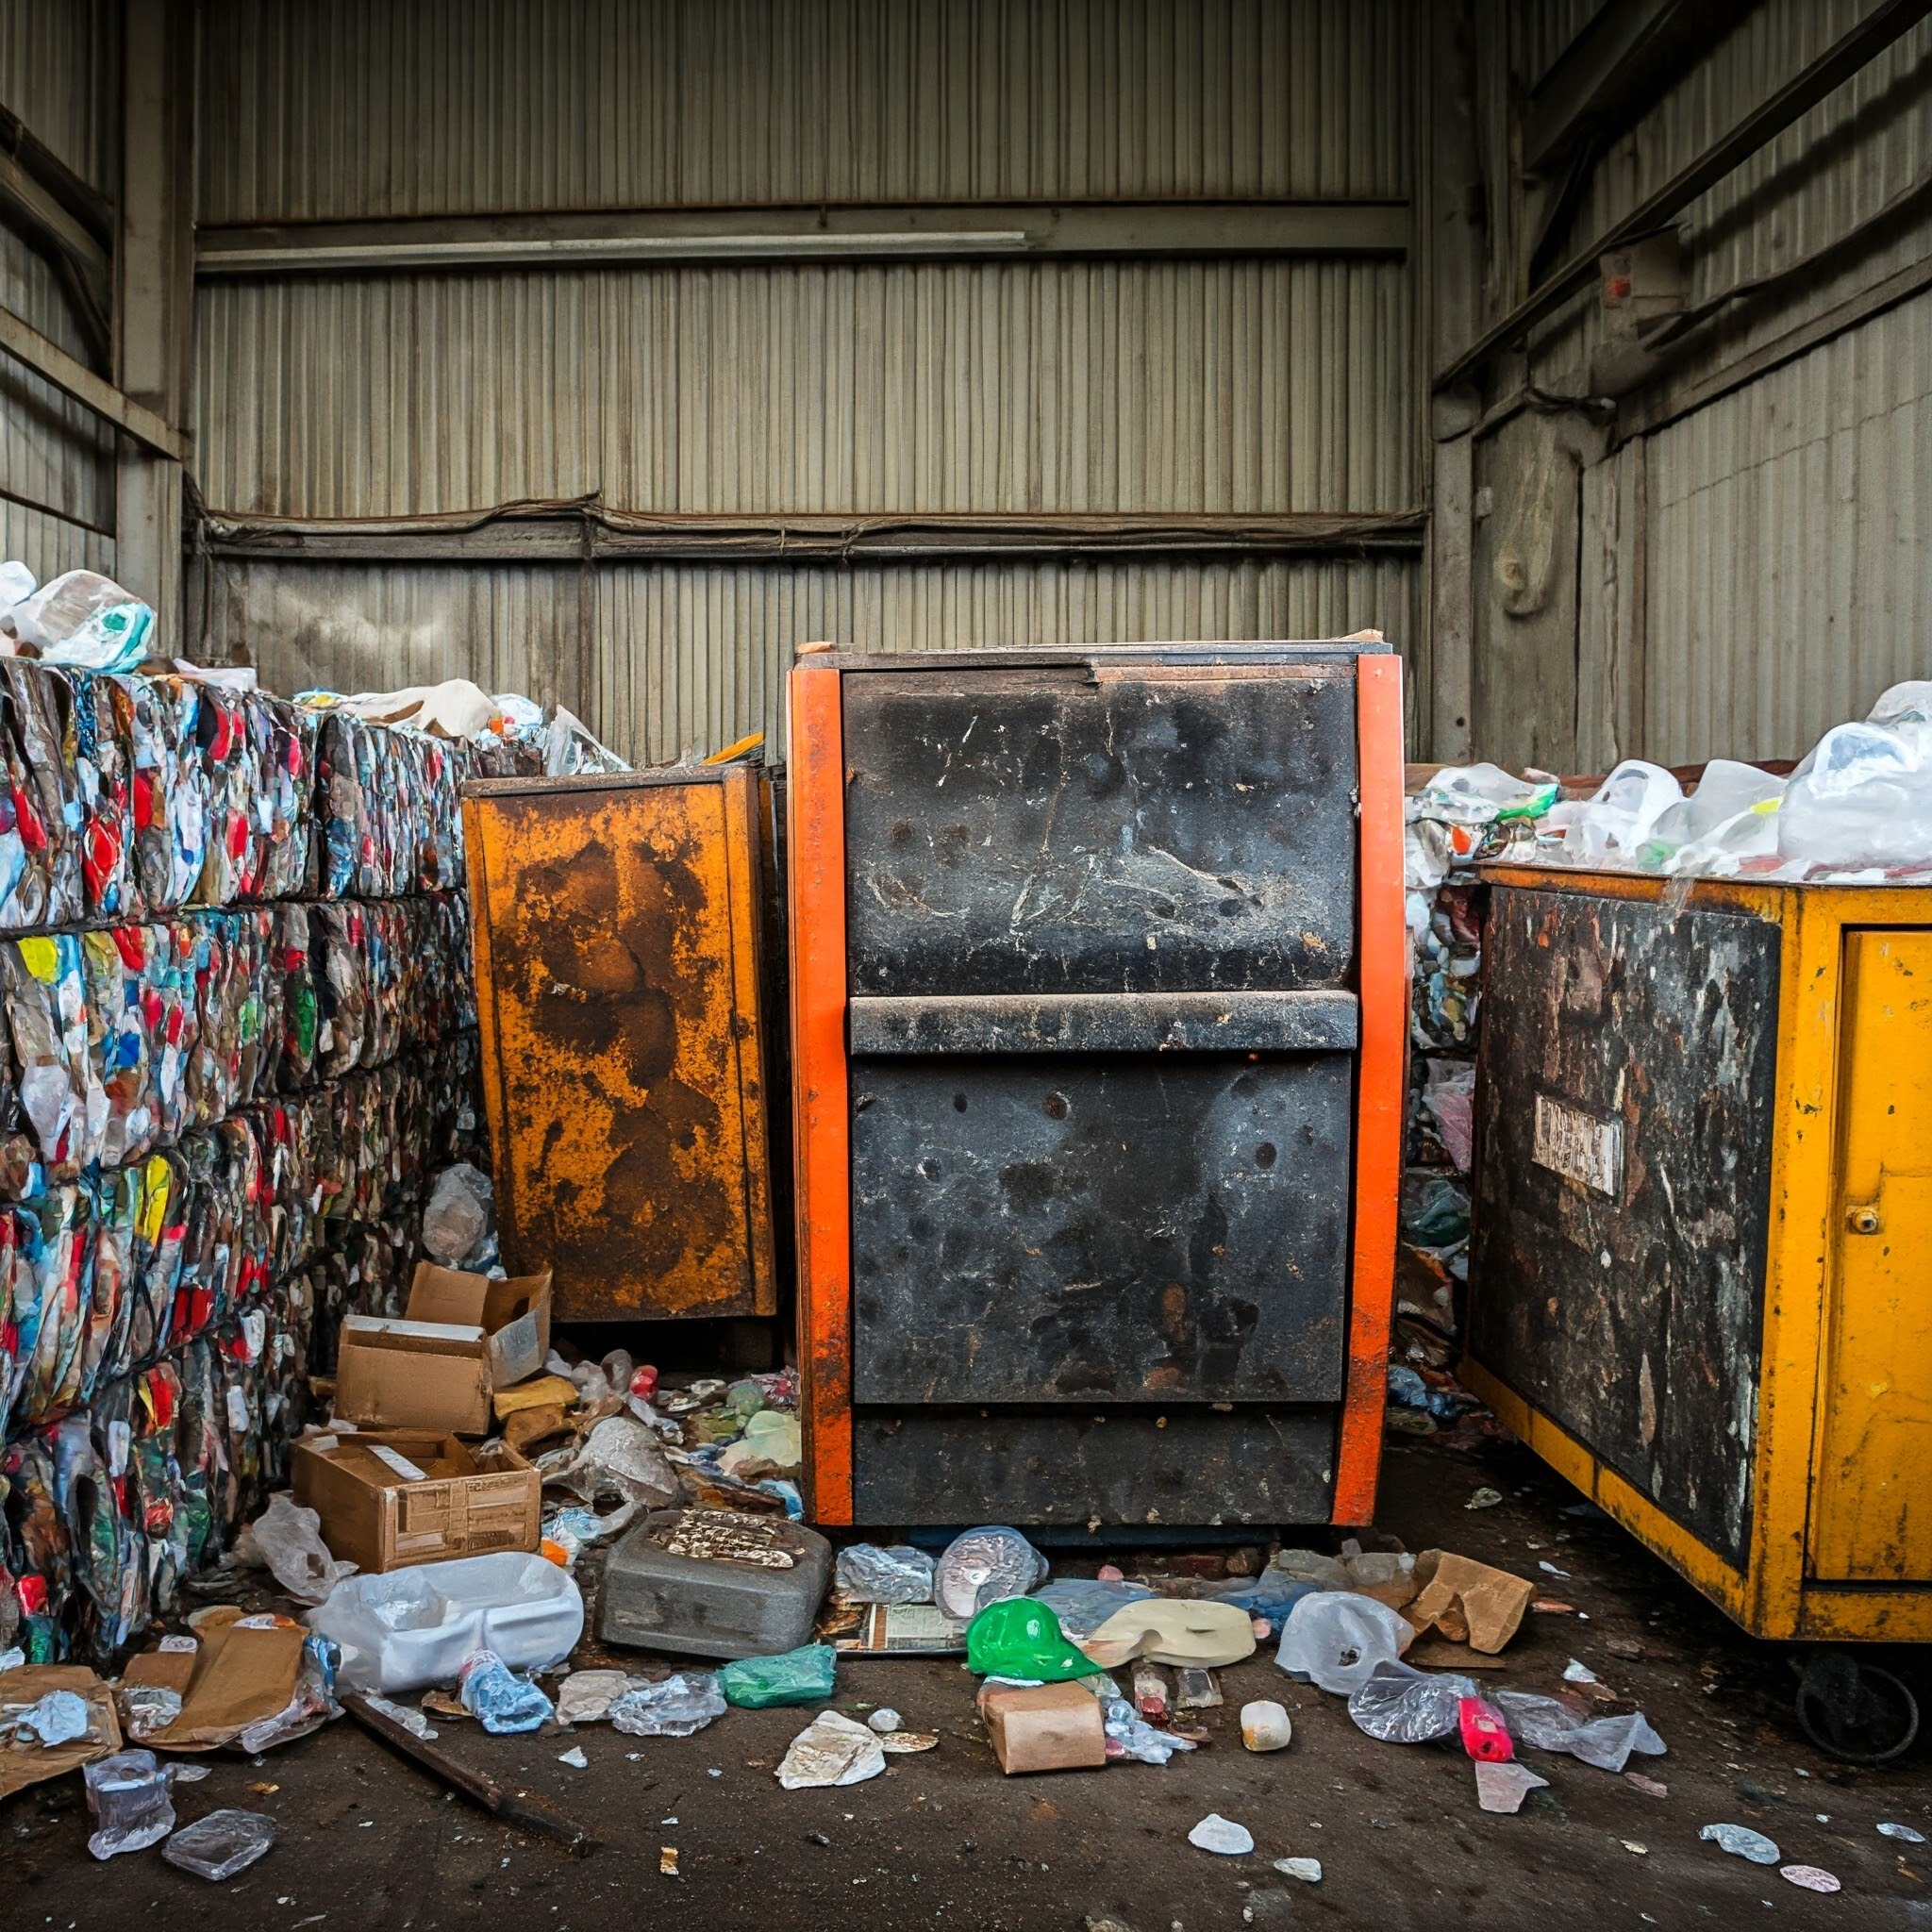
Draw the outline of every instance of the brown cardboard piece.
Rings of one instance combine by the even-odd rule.
[[[1492,1655],[1504,1649],[1516,1633],[1537,1586],[1508,1573],[1453,1553],[1431,1549],[1418,1557],[1414,1570],[1419,1591],[1401,1612],[1421,1633],[1432,1629],[1453,1643],[1466,1643],[1475,1651]]]
[[[979,1699],[1001,1771],[1009,1775],[1056,1770],[1099,1767],[1106,1763],[1104,1719],[1098,1698],[1077,1684],[1063,1683],[1033,1687],[989,1686]]]
[[[405,1430],[359,1431],[311,1436],[295,1443],[291,1478],[296,1502],[318,1512],[324,1541],[334,1557],[355,1562],[365,1572],[387,1572],[425,1562],[504,1551],[537,1552],[541,1532],[541,1474],[508,1444],[478,1451],[447,1433]]]
[[[89,1707],[89,1735],[69,1743],[49,1748],[31,1741],[0,1747],[0,1801],[33,1784],[60,1775],[120,1751],[124,1743],[110,1688],[90,1668],[79,1665],[24,1665],[0,1675],[0,1706],[10,1709],[29,1707],[53,1690],[70,1690],[83,1697]]]
[[[155,1684],[181,1691],[182,1709],[172,1724],[145,1734],[140,1741],[158,1750],[204,1753],[231,1743],[245,1727],[283,1712],[295,1696],[307,1631],[291,1622],[247,1617],[232,1606],[220,1606],[202,1615],[196,1624],[197,1647],[192,1651],[148,1651],[130,1659],[123,1676],[123,1684]]]
[[[551,1307],[551,1270],[502,1281],[422,1261],[416,1270],[404,1317],[348,1316],[341,1325],[334,1399],[335,1415],[358,1424],[482,1435],[491,1426],[493,1393],[541,1372],[548,1352]]]

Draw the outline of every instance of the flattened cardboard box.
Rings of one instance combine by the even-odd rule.
[[[507,1444],[485,1451],[471,1448],[453,1434],[412,1430],[333,1432],[302,1440],[295,1445],[291,1472],[295,1501],[318,1512],[324,1541],[335,1557],[354,1561],[365,1572],[387,1572],[430,1561],[505,1551],[538,1551],[541,1528],[541,1478],[535,1467]]]
[[[424,1262],[416,1268],[406,1314],[402,1319],[352,1315],[341,1325],[334,1403],[336,1415],[359,1424],[481,1435],[492,1426],[492,1393],[538,1373],[548,1356],[552,1271],[500,1281]]]

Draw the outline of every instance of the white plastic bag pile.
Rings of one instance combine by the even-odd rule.
[[[1501,856],[1527,820],[1538,861],[1677,875],[1862,883],[1932,883],[1932,681],[1912,681],[1887,690],[1867,719],[1832,727],[1787,779],[1727,758],[1711,760],[1691,794],[1664,768],[1632,758],[1618,765],[1590,799],[1560,801],[1538,777],[1515,779],[1492,766],[1445,769],[1409,805],[1407,865],[1411,910],[1457,860]]]

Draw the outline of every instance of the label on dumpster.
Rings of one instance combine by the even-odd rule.
[[[1541,1093],[1536,1098],[1533,1158],[1536,1163],[1606,1196],[1615,1199],[1622,1191],[1624,1166],[1623,1124],[1619,1120],[1604,1121]]]

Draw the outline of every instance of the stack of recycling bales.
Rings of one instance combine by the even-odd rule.
[[[477,1150],[475,1021],[457,788],[475,757],[466,747],[177,675],[95,675],[0,658],[0,1650],[18,1642],[35,1658],[111,1652],[174,1603],[180,1580],[217,1557],[285,1471],[287,1444],[305,1418],[309,1375],[329,1366],[343,1313],[396,1310],[430,1175]]]

